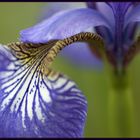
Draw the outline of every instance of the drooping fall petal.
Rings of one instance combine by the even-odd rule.
[[[49,45],[42,48],[42,45],[35,46],[30,44],[22,44],[17,43],[6,46],[0,45],[1,54],[7,57],[9,61],[8,65],[4,69],[0,69],[0,137],[82,137],[84,132],[84,127],[86,118],[87,104],[86,100],[84,96],[81,91],[77,88],[76,84],[66,76],[57,72],[51,71],[48,75],[44,74],[41,70],[43,55],[43,51],[48,51],[50,47]],[[43,48],[40,50],[38,49]]]

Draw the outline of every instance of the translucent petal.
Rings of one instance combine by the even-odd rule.
[[[98,12],[94,10],[87,8],[80,8],[82,9],[68,10],[63,12],[59,12],[50,18],[43,21],[34,26],[24,30],[20,32],[21,37],[20,39],[24,42],[32,42],[34,43],[45,42],[52,39],[62,39],[68,37],[86,30],[91,27],[100,26],[105,26],[109,28],[111,31],[111,27],[106,19]]]
[[[42,8],[41,15],[39,17],[40,22],[43,18],[44,19],[49,18],[55,14],[61,11],[70,9],[85,8],[86,8],[86,4],[83,2],[73,2],[75,3],[71,2],[56,2],[52,3],[54,2],[50,3],[52,2],[48,3]]]
[[[86,118],[87,104],[86,100],[84,96],[81,91],[77,88],[76,84],[67,77],[59,73],[52,71],[48,76],[42,73],[39,68],[41,59],[24,59],[27,61],[20,61],[23,59],[15,59],[15,54],[11,51],[13,48],[10,49],[6,46],[0,46],[0,48],[3,47],[2,49],[11,54],[10,60],[10,64],[4,70],[0,70],[0,137],[82,137],[84,132],[84,127]],[[20,46],[19,48],[14,46],[17,52],[23,47]],[[27,55],[26,49],[24,49],[22,53],[25,53]],[[16,55],[20,56],[18,53]]]

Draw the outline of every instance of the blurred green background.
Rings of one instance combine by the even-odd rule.
[[[85,131],[85,136],[88,137],[108,137],[110,136],[108,128],[108,120],[109,122],[107,115],[108,115],[107,111],[108,107],[107,108],[108,102],[108,97],[109,85],[108,81],[109,77],[109,72],[107,72],[104,68],[99,70],[97,68],[93,69],[82,69],[75,66],[69,63],[65,60],[59,56],[55,61],[53,65],[53,67],[57,70],[62,72],[67,75],[76,82],[79,87],[84,93],[87,98],[88,102],[88,114]],[[20,30],[24,29],[33,25],[37,22],[39,16],[40,16],[42,9],[44,5],[47,5],[47,3],[24,3],[22,2],[18,3],[12,2],[14,3],[0,3],[0,43],[5,44],[10,43],[8,42],[18,41],[19,34]],[[140,83],[140,56],[137,56],[133,62],[130,66],[130,74],[133,93],[134,111],[133,133],[133,137],[140,137]]]

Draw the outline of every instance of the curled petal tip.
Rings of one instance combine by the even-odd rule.
[[[30,28],[24,30],[20,32],[21,40],[21,41],[25,41],[24,40],[34,43],[35,42],[45,42],[52,39],[63,39],[65,38],[81,32],[88,29],[88,28],[103,25],[101,26],[105,26],[111,30],[110,27],[109,23],[107,21],[101,14],[94,10],[87,8],[80,8],[82,9],[69,10],[62,12],[60,12],[45,20]]]

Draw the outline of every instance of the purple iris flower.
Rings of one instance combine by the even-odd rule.
[[[76,8],[65,10],[55,10],[57,11],[61,11],[54,14],[49,14],[46,19],[34,26],[24,30],[20,34],[20,39],[24,42],[32,42],[37,43],[42,42],[46,42],[53,39],[62,39],[73,35],[82,32],[87,31],[94,32],[92,29],[94,28],[97,33],[103,38],[105,45],[105,52],[109,61],[116,69],[120,69],[129,63],[126,61],[126,57],[130,57],[126,54],[129,52],[130,47],[134,42],[137,29],[137,24],[140,20],[140,16],[139,11],[140,6],[139,3],[127,2],[107,2],[109,3],[101,2],[88,2],[87,7],[83,6],[85,8]],[[96,56],[100,56],[98,50],[93,48],[95,47],[90,47],[87,45],[81,46],[77,43],[67,49],[65,55],[66,55],[76,62],[90,64],[88,65],[98,64],[97,59],[92,59]],[[67,4],[64,4],[65,8]],[[77,53],[77,55],[74,54]],[[90,52],[89,49],[90,48]]]
[[[3,65],[0,65],[0,137],[82,137],[84,133],[84,129],[87,113],[87,102],[84,96],[73,81],[66,76],[62,74],[49,69],[48,64],[53,60],[50,56],[51,59],[46,59],[46,57],[56,53],[56,48],[60,50],[63,44],[62,40],[65,40],[65,44],[68,44],[74,40],[77,40],[77,36],[71,37],[76,34],[83,32],[91,31],[92,34],[79,34],[80,41],[84,36],[87,40],[88,35],[94,39],[101,40],[100,37],[94,36],[92,28],[94,27],[97,32],[103,39],[105,46],[104,52],[107,56],[109,61],[115,68],[119,69],[125,66],[131,59],[129,56],[134,56],[131,52],[135,52],[137,43],[134,42],[134,33],[136,26],[136,22],[140,21],[140,15],[139,13],[140,5],[135,5],[132,3],[125,3],[104,3],[100,5],[95,5],[95,3],[88,3],[88,8],[71,9],[59,12],[55,14],[38,24],[21,32],[21,40],[24,42],[13,43],[6,45],[0,45],[0,60]],[[77,52],[77,56],[82,49],[83,53],[80,57],[85,56],[84,52],[86,52],[79,43],[76,43],[70,48],[78,46],[80,47],[72,50]],[[98,47],[89,45],[92,53],[99,54]],[[68,40],[64,39],[68,37]]]

